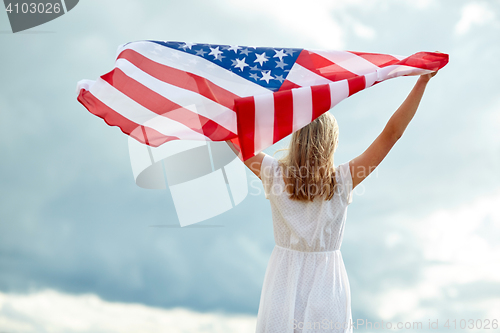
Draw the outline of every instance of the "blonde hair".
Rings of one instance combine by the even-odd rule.
[[[278,160],[281,167],[286,191],[289,193],[292,200],[307,201],[313,201],[316,196],[325,196],[325,200],[329,200],[334,196],[335,178],[334,153],[338,144],[338,135],[339,131],[337,122],[334,116],[329,112],[325,112],[309,124],[293,133],[288,148],[280,149],[274,153],[283,150],[288,150],[288,154],[284,157]]]

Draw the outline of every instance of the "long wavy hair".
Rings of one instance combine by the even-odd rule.
[[[288,150],[288,154],[278,161],[282,171],[285,188],[292,200],[305,201],[313,201],[315,197],[319,196],[329,200],[334,196],[335,181],[334,153],[337,147],[339,130],[337,122],[334,116],[329,112],[325,112],[309,124],[293,133],[288,148],[278,149],[275,153],[282,150]]]

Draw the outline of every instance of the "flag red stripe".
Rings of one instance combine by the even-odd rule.
[[[157,147],[166,142],[173,140],[177,140],[180,138],[173,136],[168,136],[158,132],[155,130],[148,127],[142,126],[131,121],[107,106],[98,99],[87,90],[81,89],[77,98],[80,103],[86,107],[89,112],[101,118],[110,126],[116,126],[120,128],[122,132],[132,137],[142,143],[155,147]],[[145,131],[146,137],[143,135]]]
[[[302,87],[290,81],[286,80],[282,83],[282,85],[278,91],[291,90],[289,89],[298,88]]]
[[[359,52],[349,51],[347,51],[358,56],[370,62],[376,66],[380,67],[384,67],[395,64],[400,61],[399,60],[393,56],[384,54]]]
[[[241,143],[241,147],[242,159],[245,160],[253,156],[255,151],[254,145],[255,133],[255,102],[253,97],[246,97],[235,100],[235,109],[237,113],[238,120],[237,125],[239,142]]]
[[[125,59],[127,60],[146,73],[164,82],[199,94],[230,109],[234,110],[234,100],[240,96],[238,96],[224,89],[203,77],[155,62],[135,51],[128,48],[119,54],[118,59]]]
[[[420,52],[415,54],[400,61],[398,64],[413,67],[435,71],[440,69],[445,66],[448,62],[449,58],[448,54],[427,52]]]
[[[202,130],[204,134],[205,135],[213,141],[224,141],[237,137],[237,134],[232,132],[216,123],[210,120],[207,120],[202,126]]]
[[[327,111],[331,108],[331,98],[330,87],[327,83],[326,85],[311,86],[313,107],[312,120],[316,119],[318,117]]]
[[[178,122],[201,134],[211,138],[213,140],[223,138],[230,136],[236,136],[236,134],[221,126],[210,119],[186,109],[143,85],[125,74],[121,69],[115,68],[114,70],[102,76],[102,79],[112,85],[116,89],[147,109],[161,116],[163,116]]]
[[[293,99],[292,90],[274,93],[274,123],[273,142],[276,142],[283,138],[289,134],[293,132],[293,112],[300,112],[300,110],[293,110]]]
[[[341,67],[327,59],[315,53],[303,50],[297,59],[296,63],[316,74],[325,78],[332,81],[339,81],[344,79],[348,79],[356,76],[357,75]]]
[[[350,96],[366,88],[366,81],[364,76],[357,76],[348,80],[349,90],[349,96]]]

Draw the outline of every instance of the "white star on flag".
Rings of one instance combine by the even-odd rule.
[[[207,53],[207,52],[202,50],[202,49],[194,51],[196,52],[196,55],[203,57],[204,57],[205,53]]]
[[[231,50],[235,52],[236,54],[237,52],[241,47],[240,47],[236,45],[231,45],[228,49],[228,51],[232,51]]]
[[[267,61],[268,61],[268,56],[267,58],[265,52],[263,52],[263,53],[259,55],[260,54],[256,54],[256,58],[257,57],[255,61],[253,62],[257,62],[261,65],[259,66],[263,66],[263,63]]]
[[[236,60],[237,64],[235,66],[236,68],[240,68],[241,71],[243,71],[244,67],[248,66],[250,65],[246,64],[245,60],[246,58],[241,59],[243,60],[237,59]]]
[[[282,75],[277,75],[274,79],[278,80],[280,83],[283,83],[285,79],[284,79]]]
[[[263,77],[259,79],[261,80],[265,80],[267,84],[268,83],[269,83],[270,78],[271,79],[275,79],[270,75],[271,71],[268,71],[267,73],[263,71],[262,73]]]
[[[288,55],[284,53],[284,50],[279,51],[273,50],[277,53],[272,57],[275,58],[273,57],[277,57],[281,60],[279,61],[282,61],[282,59],[285,55],[286,56]]]
[[[284,69],[284,68],[287,64],[281,60],[277,62],[276,63],[276,68],[279,68]]]
[[[221,53],[222,54],[223,52],[219,50],[219,46],[218,46],[215,48],[210,47],[211,53],[210,51],[209,55],[213,55],[214,57],[214,59],[218,59]]]
[[[186,42],[185,43],[182,47],[183,49],[187,49],[187,48],[191,49],[192,46],[196,45],[196,43]]]

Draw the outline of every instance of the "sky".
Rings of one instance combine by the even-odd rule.
[[[401,0],[288,1],[280,0],[148,1],[86,0],[58,19],[20,33],[12,34],[5,11],[0,17],[0,332],[254,332],[264,274],[274,245],[270,203],[261,195],[250,195],[235,208],[189,228],[180,228],[169,190],[148,190],[136,186],[130,164],[126,135],[88,112],[76,99],[76,83],[82,79],[95,79],[113,69],[117,46],[127,42],[146,39],[209,43],[360,51],[407,55],[422,51],[439,51],[450,54],[450,62],[429,82],[417,114],[400,140],[374,173],[356,189],[348,215],[341,249],[351,287],[353,320],[376,322],[438,322],[441,331],[446,320],[500,320],[500,244],[500,134],[499,55],[500,1],[438,0],[413,1]],[[373,141],[416,82],[417,77],[403,77],[384,82],[352,96],[330,110],[338,120],[340,131],[339,147],[335,155],[336,166],[357,156]],[[287,146],[287,137],[264,151],[269,154]],[[247,169],[248,183],[259,180]],[[359,332],[376,331],[360,325]]]

